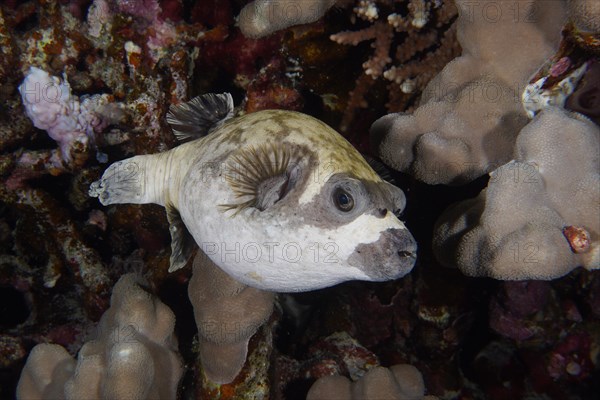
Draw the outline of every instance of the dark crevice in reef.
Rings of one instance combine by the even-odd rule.
[[[24,293],[10,286],[0,286],[0,329],[9,329],[17,327],[20,324],[26,321],[30,314],[29,306]]]

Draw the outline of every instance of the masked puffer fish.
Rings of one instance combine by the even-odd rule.
[[[239,282],[263,290],[282,292],[300,292],[331,286],[347,280],[383,281],[402,277],[412,269],[416,258],[416,242],[403,223],[395,216],[405,207],[405,195],[400,189],[381,179],[354,147],[330,127],[318,120],[302,113],[278,110],[265,110],[233,118],[233,99],[226,93],[200,96],[186,103],[171,107],[166,119],[179,140],[186,142],[164,153],[137,156],[114,163],[106,170],[101,179],[90,186],[90,195],[98,198],[103,205],[119,203],[155,203],[166,207],[172,241],[172,252],[169,272],[185,266],[196,244],[217,265]]]

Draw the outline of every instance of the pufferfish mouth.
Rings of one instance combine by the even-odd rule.
[[[397,279],[403,277],[411,271],[416,261],[417,249],[417,244],[413,237],[407,229],[399,229],[391,228],[382,232],[378,240],[368,244],[362,244],[358,245],[349,259],[350,263],[357,266],[362,269],[365,274],[375,281],[380,281]]]

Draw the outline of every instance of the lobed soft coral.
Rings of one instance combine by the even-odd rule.
[[[143,287],[143,282],[134,274],[127,274],[122,276],[113,289],[110,307],[102,317],[97,327],[96,337],[86,342],[79,352],[77,361],[61,346],[52,344],[41,344],[34,347],[21,374],[17,390],[18,399],[148,399],[175,399],[179,380],[183,372],[182,363],[177,350],[177,341],[174,335],[175,318],[172,311]]]
[[[430,82],[423,95],[420,107],[412,114],[390,114],[377,121],[371,128],[373,141],[386,164],[429,184],[463,184],[490,172],[488,187],[477,197],[450,207],[438,220],[434,236],[434,252],[443,265],[458,267],[467,275],[491,277],[504,280],[555,279],[580,266],[590,269],[599,268],[600,199],[598,153],[598,126],[580,114],[564,112],[565,99],[576,87],[582,75],[587,97],[584,101],[586,114],[594,116],[593,81],[595,62],[589,59],[597,50],[592,41],[579,43],[587,37],[572,26],[593,27],[598,17],[594,7],[584,2],[555,2],[543,5],[539,2],[473,2],[456,0],[459,9],[458,36],[464,52]],[[558,27],[565,25],[559,49],[560,32]]]
[[[511,159],[517,132],[529,121],[520,101],[521,91],[541,63],[555,53],[560,37],[560,29],[565,19],[565,9],[563,1],[545,5],[543,1],[486,1],[473,3],[465,0],[456,0],[459,11],[457,36],[463,49],[462,55],[451,62],[425,87],[419,108],[412,114],[390,114],[376,121],[371,130],[374,146],[386,164],[400,171],[406,172],[429,184],[458,184],[468,182],[495,169]],[[496,10],[492,15],[490,9]]]
[[[380,399],[399,400],[434,400],[438,397],[425,395],[425,387],[421,373],[413,366],[406,364],[399,364],[389,368],[376,367],[368,371],[365,375],[355,382],[351,382],[348,378],[338,375],[324,377],[317,380],[308,392],[307,400],[335,399],[342,400],[376,400]]]
[[[239,25],[240,29],[245,36],[251,38],[258,38],[270,35],[275,32],[292,26],[314,22],[321,18],[335,2],[335,0],[299,0],[289,1],[257,0],[249,3],[241,10],[239,17]]]
[[[597,125],[575,113],[569,113],[557,108],[543,111],[518,134],[514,160],[493,171],[487,188],[476,197],[453,206],[440,216],[434,238],[434,250],[439,260],[446,265],[459,267],[465,274],[473,276],[489,276],[501,280],[553,279],[566,274],[579,265],[592,270],[600,267],[600,203],[600,130]]]
[[[194,260],[193,273],[188,290],[190,300],[194,308],[194,312],[199,338],[199,357],[205,374],[212,382],[221,384],[233,381],[242,369],[248,354],[248,346],[250,339],[269,317],[273,311],[274,294],[249,287],[238,282],[225,273],[204,254],[198,254]]]

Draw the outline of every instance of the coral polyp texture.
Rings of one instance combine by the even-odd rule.
[[[194,308],[195,321],[199,332],[199,357],[204,373],[210,381],[220,384],[232,382],[242,369],[247,357],[249,340],[271,315],[273,309],[274,293],[258,290],[239,283],[226,274],[207,257],[199,254],[194,260],[193,275],[188,288],[190,300]]]
[[[332,375],[318,379],[312,386],[307,395],[307,400],[337,399],[342,400],[377,400],[381,399],[392,400],[436,400],[438,397],[425,395],[425,387],[421,373],[413,366],[405,364],[399,364],[389,368],[377,367],[370,370],[356,382],[352,382],[344,376]]]
[[[568,0],[567,3],[569,17],[573,22],[575,26],[579,31],[598,34],[600,31],[600,3],[593,0]]]
[[[111,299],[111,306],[101,318],[94,337],[82,346],[76,360],[61,346],[53,344],[40,344],[33,348],[22,372],[17,389],[17,399],[67,399],[71,400],[88,399],[172,399],[176,397],[177,387],[183,371],[182,361],[177,350],[177,341],[174,335],[175,316],[169,308],[145,289],[141,280],[134,274],[126,274],[121,277],[114,287]]]
[[[600,267],[600,158],[600,128],[584,117],[554,107],[543,111],[518,134],[514,160],[491,172],[489,185],[475,198],[450,207],[439,219],[434,238],[435,253],[440,261],[449,266],[457,266],[469,276],[488,276],[502,280],[552,279],[565,275],[578,265],[592,270]]]
[[[560,28],[566,19],[563,2],[523,1],[485,1],[474,3],[467,1],[456,1],[459,12],[457,33],[463,52],[461,56],[451,61],[424,89],[420,104],[414,113],[390,114],[377,121],[371,128],[373,144],[385,163],[397,170],[405,172],[428,184],[459,184],[468,182],[495,169],[511,159],[517,132],[529,121],[520,101],[521,91],[539,66],[556,51],[560,38]],[[489,14],[493,7],[496,11],[493,16]]]
[[[239,15],[239,25],[240,29],[245,36],[252,38],[258,38],[266,36],[278,31],[292,26],[314,22],[321,18],[335,2],[335,0],[295,0],[289,1],[257,0],[249,3],[242,9]]]

